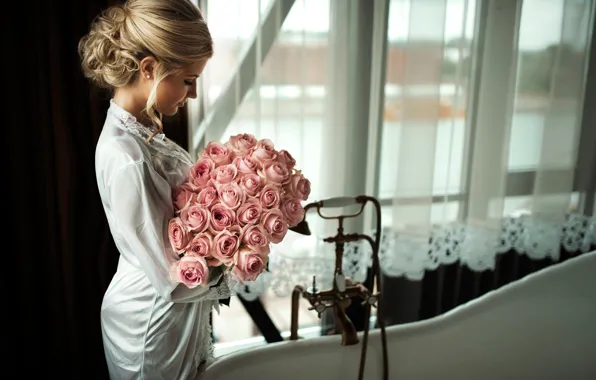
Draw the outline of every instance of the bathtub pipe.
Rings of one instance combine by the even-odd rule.
[[[305,291],[303,287],[299,285],[296,285],[293,290],[291,297],[291,317],[290,336],[289,340],[298,340],[298,314],[299,302]]]

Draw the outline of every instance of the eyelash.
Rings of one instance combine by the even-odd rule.
[[[193,85],[193,81],[192,80],[188,81],[190,80],[185,80],[184,82],[185,84],[191,86],[189,85]]]

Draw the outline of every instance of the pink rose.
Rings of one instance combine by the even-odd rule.
[[[218,199],[218,194],[216,188],[212,184],[208,183],[199,193],[196,198],[196,203],[208,208]]]
[[[211,207],[210,228],[211,232],[216,234],[223,230],[232,226],[236,219],[236,216],[234,211],[225,207],[225,206],[220,203],[216,203]]]
[[[279,188],[274,185],[270,184],[263,187],[259,198],[261,205],[265,208],[274,208],[279,206],[281,200],[281,196]]]
[[[267,164],[276,159],[277,153],[275,149],[272,141],[268,139],[263,139],[258,141],[254,151],[253,150],[252,157],[256,160],[262,164]]]
[[[286,150],[281,150],[278,152],[277,161],[279,162],[286,167],[289,172],[290,172],[294,169],[296,162],[292,155]]]
[[[190,242],[187,249],[186,254],[193,256],[199,256],[205,258],[210,256],[213,244],[213,240],[210,234],[206,233],[197,233],[194,237]]]
[[[251,153],[256,146],[257,140],[254,135],[245,133],[243,134],[239,134],[231,137],[226,145],[234,154],[243,156]]]
[[[257,224],[261,216],[262,211],[262,207],[260,203],[257,199],[253,198],[249,198],[239,207],[236,213],[238,222],[243,226],[249,224]]]
[[[284,218],[282,212],[278,209],[270,209],[262,216],[261,223],[265,232],[268,236],[269,241],[273,243],[278,243],[282,241],[286,234],[288,230],[288,226],[287,222]]]
[[[262,169],[257,172],[262,177],[268,182],[276,185],[280,185],[289,181],[289,172],[287,168],[282,164],[273,160],[272,162],[265,165]]]
[[[264,256],[259,253],[252,250],[248,247],[243,247],[237,253],[234,261],[235,265],[233,270],[232,275],[241,282],[248,281],[253,281],[266,269],[267,261],[267,256]]]
[[[281,211],[285,218],[288,222],[290,227],[295,226],[303,220],[305,212],[300,200],[295,198],[283,198],[281,204]]]
[[[247,195],[252,196],[257,196],[261,190],[263,186],[263,179],[256,174],[245,174],[240,177],[239,184],[241,188]]]
[[[227,266],[233,263],[234,257],[240,245],[242,231],[239,226],[233,226],[218,233],[214,238],[213,257],[218,260],[223,264]]]
[[[253,247],[268,247],[269,241],[263,228],[261,225],[246,225],[243,229],[242,239],[242,243],[249,246]]]
[[[178,212],[188,206],[195,201],[197,194],[193,191],[189,185],[185,183],[176,189],[173,194],[173,198],[175,207],[177,212]]]
[[[185,223],[190,231],[201,232],[205,231],[209,227],[210,223],[210,214],[209,210],[205,207],[199,204],[195,204],[186,208],[181,211],[180,217],[183,223]]]
[[[237,167],[232,164],[229,164],[220,166],[213,171],[211,175],[213,180],[217,183],[222,184],[226,184],[232,182],[236,178],[238,171]]]
[[[233,164],[237,167],[239,173],[249,174],[253,174],[257,172],[262,166],[262,164],[254,158],[250,156],[239,156],[234,158]]]
[[[291,175],[288,183],[284,187],[289,196],[302,200],[307,200],[311,190],[310,185],[310,181],[303,176],[300,172]]]
[[[202,153],[202,157],[209,158],[214,162],[216,167],[223,165],[229,164],[231,161],[231,152],[226,146],[221,143],[215,141],[209,142]]]
[[[218,192],[220,199],[222,205],[229,209],[235,210],[246,200],[246,195],[237,183],[233,182],[231,183],[225,184],[218,188]]]
[[[210,180],[212,171],[215,169],[215,163],[212,159],[204,157],[199,159],[190,169],[189,174],[189,179],[191,184],[195,187],[199,187],[203,186]]]
[[[205,286],[207,283],[209,275],[209,270],[206,262],[203,257],[191,256],[184,256],[173,265],[171,276],[173,280],[184,284],[189,288],[194,288],[199,285]]]
[[[183,253],[185,250],[190,240],[190,235],[186,229],[182,220],[178,217],[170,219],[168,226],[168,234],[170,243],[173,250],[178,253]]]

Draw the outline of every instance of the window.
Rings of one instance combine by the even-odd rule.
[[[383,225],[449,223],[468,214],[474,201],[496,218],[532,212],[530,202],[534,193],[568,197],[571,210],[580,206],[582,193],[556,187],[567,182],[576,165],[577,131],[583,79],[574,73],[584,70],[591,2],[587,1],[537,0],[486,2],[478,0],[387,0],[387,11],[374,7],[375,17],[387,17],[387,28],[379,33],[365,24],[359,32],[367,38],[346,38],[346,44],[372,44],[385,48],[385,59],[353,53],[349,59],[370,64],[370,72],[350,72],[352,63],[346,65],[349,69],[336,67],[332,58],[348,49],[332,41],[360,16],[347,12],[342,20],[337,14],[353,3],[340,0],[206,0],[202,2],[215,40],[216,53],[202,80],[203,93],[195,108],[200,110],[192,148],[212,139],[226,140],[230,135],[245,132],[272,139],[275,144],[291,151],[306,175],[313,179],[312,201],[328,197],[328,182],[316,180],[332,173],[332,180],[366,184],[383,203]],[[371,87],[371,94],[360,98],[372,121],[351,126],[346,120],[329,119],[330,100],[339,95],[331,80],[339,69],[347,81],[361,81],[362,88]],[[216,339],[222,343],[257,337],[258,331],[236,298],[214,318]],[[473,160],[477,156],[484,160],[476,171],[506,170],[506,178],[488,185],[497,188],[481,199],[470,200],[472,187],[486,184],[470,181]],[[289,329],[290,297],[276,297],[272,286],[261,297],[276,326],[283,331]],[[283,248],[299,259],[318,249],[318,237],[293,237],[283,243]],[[344,158],[347,153],[353,162],[367,162],[354,173],[349,166],[334,170],[331,160]],[[301,328],[319,325],[316,314],[301,303]],[[369,136],[362,144],[346,147],[344,135]],[[377,70],[385,75],[377,89],[373,77]],[[479,129],[485,134],[481,144],[475,140]],[[329,129],[333,129],[339,139],[329,138]],[[394,213],[395,201],[400,203],[400,213]],[[353,109],[339,110],[353,117]],[[382,109],[381,115],[374,115],[375,109]]]
[[[419,2],[404,0],[391,0],[390,5],[384,117],[379,180],[379,197],[384,200],[383,224],[390,225],[394,223],[390,199],[396,195],[399,171],[394,168],[405,147],[399,145],[400,133],[404,133],[403,123],[418,124],[417,130],[408,129],[408,133],[419,134],[420,144],[411,147],[419,151],[418,156],[434,157],[434,162],[420,160],[420,168],[409,165],[411,185],[400,187],[400,196],[415,209],[416,199],[432,197],[434,201],[430,211],[431,222],[448,222],[457,219],[461,213],[460,202],[465,198],[466,186],[465,182],[467,139],[473,126],[469,107],[476,99],[469,99],[474,89],[472,63],[478,36],[475,30],[477,19],[477,0],[458,0]],[[551,168],[571,170],[575,164],[576,134],[569,131],[578,127],[578,112],[569,112],[557,121],[558,125],[546,125],[554,85],[561,95],[561,87],[568,86],[570,92],[578,89],[577,78],[567,84],[562,78],[568,70],[581,70],[574,61],[583,62],[578,56],[584,53],[585,41],[577,41],[577,49],[564,40],[564,22],[571,29],[572,23],[584,20],[580,15],[586,10],[587,3],[580,1],[568,6],[564,15],[564,0],[547,1],[523,0],[517,38],[503,42],[510,44],[504,48],[517,52],[515,86],[512,108],[507,164],[511,175],[507,181],[507,197],[502,208],[503,216],[527,212],[529,195],[533,192],[537,165],[548,155]],[[434,165],[433,178],[422,178],[416,174],[429,172],[423,165]],[[543,138],[545,127],[553,144],[546,149]],[[576,96],[567,107],[577,107],[581,97]],[[504,102],[502,112],[506,114],[508,105]],[[507,80],[496,75],[492,80]],[[570,208],[578,201],[572,199]]]

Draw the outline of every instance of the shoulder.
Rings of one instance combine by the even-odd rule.
[[[123,171],[144,166],[150,164],[150,155],[142,140],[132,135],[113,125],[107,120],[96,146],[95,155],[95,168],[98,179],[106,186],[114,176]]]
[[[144,141],[140,138],[129,133],[118,125],[122,122],[112,115],[108,114],[96,147],[96,157],[100,158],[103,156],[117,156],[120,158],[136,161],[146,159],[147,151]]]
[[[156,172],[151,155],[143,140],[122,131],[116,135],[104,134],[104,130],[96,147],[96,175],[99,188],[109,193],[113,189],[119,189],[123,191],[141,190],[145,195],[152,194],[164,200],[169,201],[171,196],[171,189],[169,183]]]

